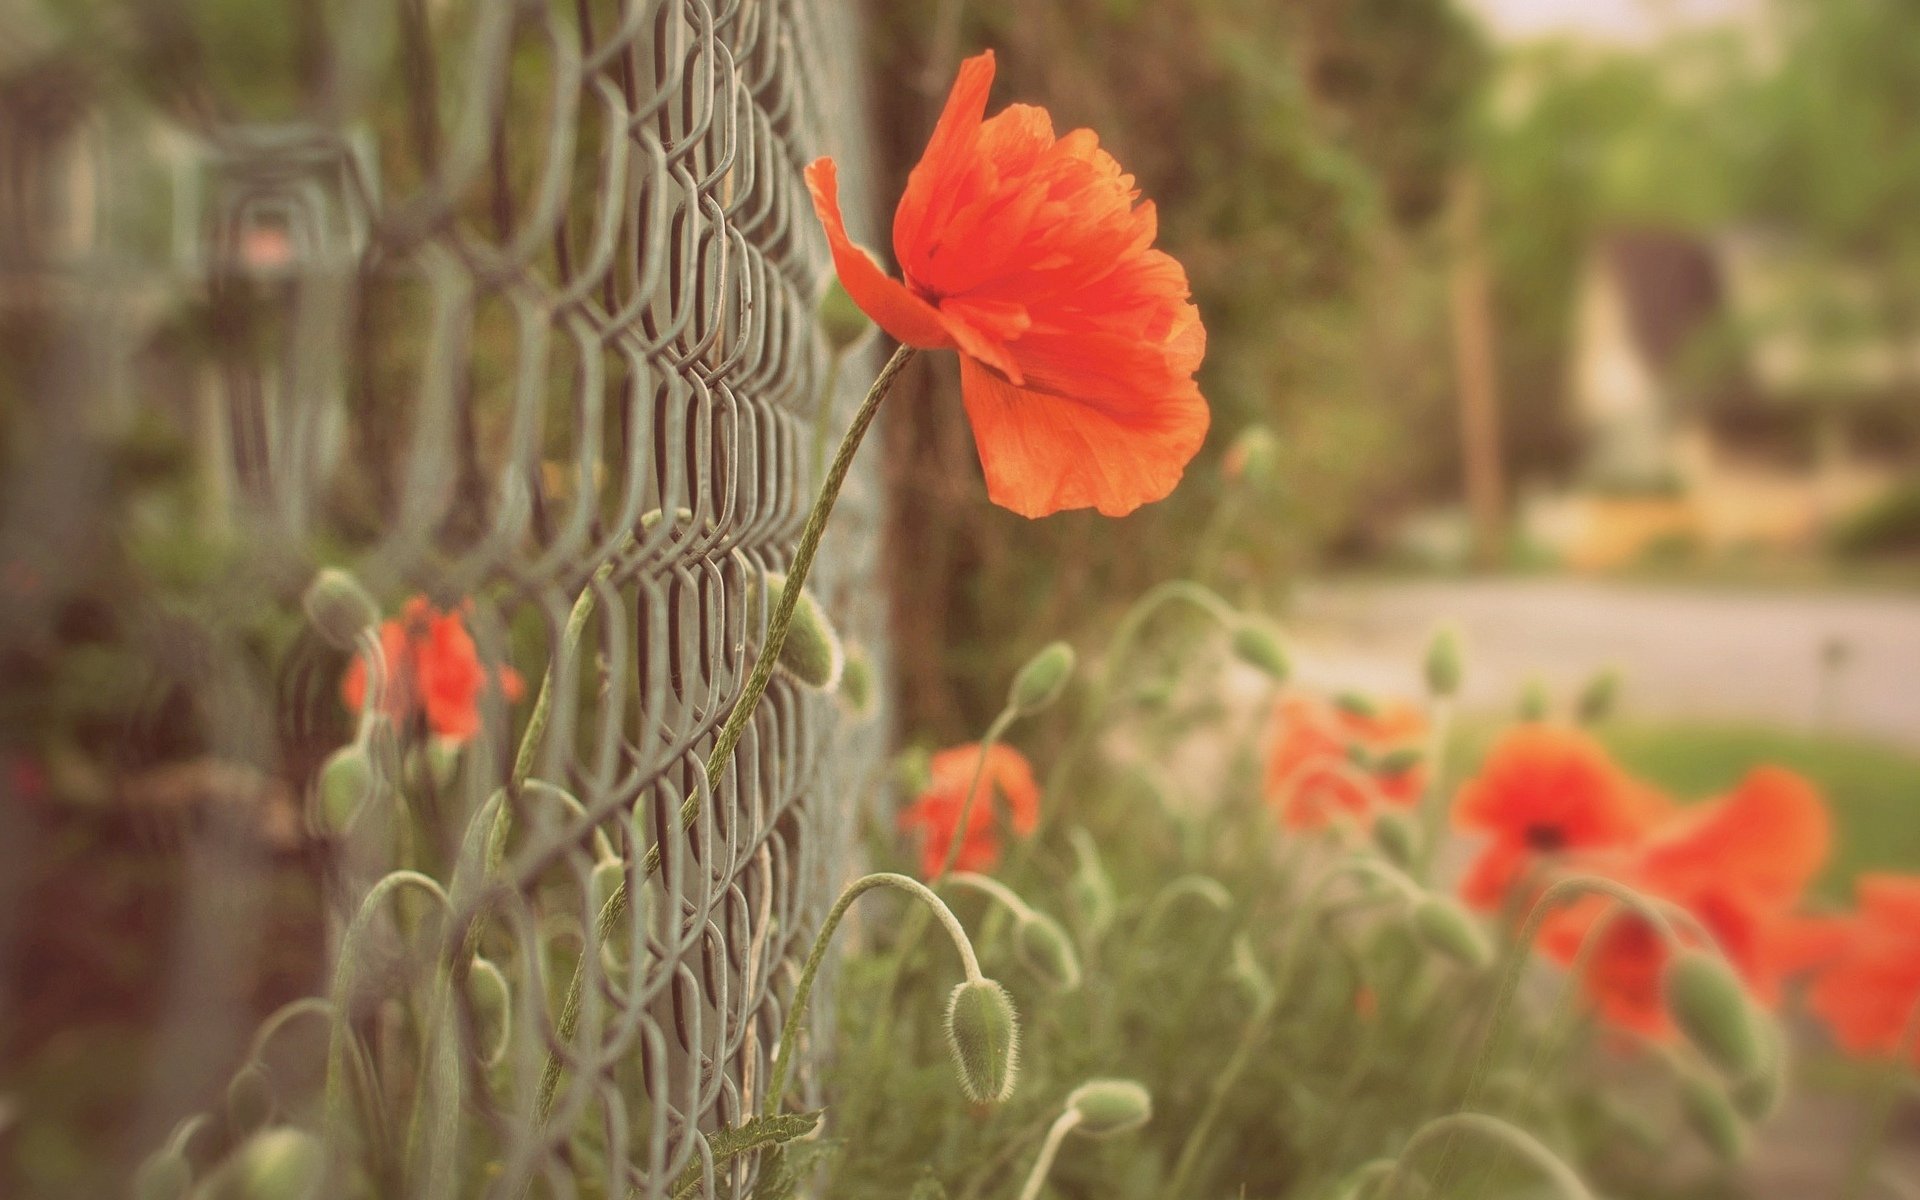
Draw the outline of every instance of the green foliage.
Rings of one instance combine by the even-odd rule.
[[[707,1138],[716,1177],[734,1158],[758,1150],[782,1146],[812,1132],[820,1122],[821,1112],[753,1117],[736,1127],[720,1130]],[[689,1200],[700,1195],[704,1174],[704,1164],[697,1162],[690,1165],[675,1182],[670,1194],[674,1200]]]
[[[1849,557],[1920,556],[1920,480],[1911,480],[1902,484],[1844,522],[1834,535],[1834,550]]]

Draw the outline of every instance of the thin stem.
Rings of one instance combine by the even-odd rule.
[[[996,716],[984,735],[968,790],[965,796],[940,869],[931,882],[937,883],[953,872],[969,827],[969,821],[991,751],[1019,713],[1011,707],[1006,707]]]
[[[1205,1108],[1185,1139],[1165,1195],[1183,1198],[1193,1193],[1189,1185],[1208,1137],[1221,1117],[1228,1096],[1250,1064],[1281,993],[1276,989],[1263,999],[1249,1016],[1233,1054],[1220,1074],[1214,1079]]]
[[[853,901],[873,888],[885,886],[901,890],[921,901],[944,927],[960,955],[968,983],[982,979],[975,950],[955,915],[929,888],[906,876],[892,873],[876,873],[865,876],[849,885],[829,912],[809,954],[792,997],[778,1043],[772,1074],[763,1102],[763,1114],[771,1116],[777,1112],[784,1093],[800,1024],[809,1003],[813,982],[834,934]]]
[[[1070,1109],[1062,1113],[1051,1126],[1021,1190],[1018,1200],[1036,1200],[1050,1170],[1059,1148],[1065,1137],[1083,1120],[1079,1111]]]
[[[1428,776],[1425,791],[1421,799],[1421,817],[1422,835],[1418,852],[1416,877],[1422,884],[1430,881],[1439,843],[1445,831],[1446,803],[1445,770],[1453,707],[1449,698],[1437,697],[1433,703],[1429,732],[1430,738],[1427,759]]]
[[[564,664],[570,662],[576,651],[597,600],[596,588],[611,576],[615,560],[610,556],[595,571],[572,606],[555,652],[551,657],[517,751],[509,782],[509,794],[517,795],[531,774],[534,760],[549,722],[558,676]],[[496,843],[505,841],[499,830],[511,820],[510,808],[504,805],[496,818]],[[489,866],[498,866],[496,859]]]
[[[1863,1200],[1874,1177],[1874,1169],[1885,1141],[1902,1082],[1920,1046],[1920,1003],[1916,1003],[1910,1012],[1891,1060],[1884,1065],[1869,1097],[1867,1117],[1862,1124],[1849,1167],[1838,1194],[1841,1200]]]
[[[1027,918],[1033,916],[1033,910],[1020,896],[1005,885],[988,876],[971,872],[957,872],[948,876],[946,881],[952,885],[971,888],[988,896],[1003,905],[1018,918]]]
[[[1403,1149],[1378,1194],[1379,1200],[1394,1200],[1402,1183],[1412,1177],[1410,1164],[1419,1152],[1438,1140],[1450,1149],[1455,1138],[1463,1134],[1475,1135],[1505,1147],[1532,1164],[1564,1200],[1591,1200],[1591,1194],[1574,1170],[1532,1135],[1507,1122],[1483,1113],[1455,1112],[1432,1120],[1418,1130]]]

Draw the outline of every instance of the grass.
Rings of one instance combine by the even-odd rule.
[[[1828,868],[1814,886],[1821,897],[1837,902],[1850,901],[1853,879],[1862,871],[1920,872],[1920,756],[1882,743],[1821,733],[1794,731],[1744,724],[1619,721],[1604,724],[1596,732],[1626,768],[1685,801],[1707,800],[1728,790],[1752,767],[1772,763],[1797,771],[1819,786],[1829,801],[1835,820],[1835,846]],[[1493,726],[1474,723],[1461,732],[1457,761],[1470,772],[1496,731]]]

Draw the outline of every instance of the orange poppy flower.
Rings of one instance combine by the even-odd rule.
[[[1204,439],[1210,414],[1192,377],[1204,356],[1204,333],[1181,264],[1153,247],[1157,215],[1090,130],[1077,130],[1057,139],[1045,109],[1017,104],[983,121],[995,63],[991,51],[964,62],[924,154],[911,173],[895,214],[892,244],[905,281],[891,279],[847,234],[838,203],[835,163],[823,157],[805,172],[842,283],[853,300],[894,339],[914,347],[959,350],[963,398],[992,501],[1029,518],[1087,506],[1114,517],[1169,494]]]
[[[1622,771],[1595,740],[1577,729],[1537,722],[1518,726],[1504,734],[1485,759],[1477,775],[1460,787],[1452,815],[1458,830],[1492,836],[1462,880],[1461,894],[1469,904],[1484,909],[1497,908],[1517,881],[1545,858],[1617,850],[1636,842],[1651,826],[1661,802]]]
[[[1007,824],[1019,835],[1031,834],[1038,825],[1040,791],[1030,763],[1018,750],[997,743],[988,751],[980,785],[964,831],[959,830],[961,812],[980,760],[981,745],[974,743],[943,750],[930,758],[930,783],[898,819],[902,831],[922,831],[922,872],[929,880],[941,872],[954,837],[963,839],[954,869],[979,872],[990,870],[998,861],[1001,847],[994,801],[996,794],[1006,806]]]
[[[1859,912],[1838,927],[1831,961],[1817,977],[1808,997],[1810,1007],[1831,1029],[1837,1042],[1850,1053],[1863,1056],[1888,1056],[1897,1051],[1920,1002],[1920,877],[1870,873],[1858,881]],[[1913,1063],[1920,1067],[1920,1051],[1915,1051]]]
[[[1264,774],[1264,793],[1289,828],[1307,830],[1321,828],[1343,814],[1364,823],[1370,818],[1374,798],[1402,808],[1416,803],[1426,786],[1426,767],[1416,758],[1426,731],[1426,717],[1416,705],[1397,701],[1376,704],[1347,700],[1330,703],[1294,693],[1283,698],[1277,707]]]
[[[508,701],[518,700],[524,690],[520,675],[505,665],[491,672],[483,665],[460,611],[440,611],[423,595],[408,599],[399,617],[382,622],[380,636],[387,676],[382,706],[388,717],[401,726],[420,713],[432,734],[465,741],[481,729],[480,697],[490,684],[496,684]],[[358,657],[349,666],[340,685],[346,705],[357,712],[364,706],[367,683],[367,663]]]
[[[1817,791],[1802,777],[1778,767],[1754,769],[1731,794],[1719,801],[1680,813],[1615,874],[1645,894],[1676,903],[1699,921],[1761,1002],[1771,1003],[1777,996],[1784,961],[1775,944],[1788,928],[1788,914],[1825,861],[1831,844],[1831,819]],[[1666,959],[1666,946],[1649,924],[1629,914],[1615,919],[1596,949],[1583,985],[1604,1017],[1618,1025],[1659,1038],[1671,1030],[1661,1002],[1660,980]],[[1543,950],[1568,964],[1609,903],[1598,896],[1552,916],[1542,936]]]

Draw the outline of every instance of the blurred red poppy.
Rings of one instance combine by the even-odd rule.
[[[1455,826],[1463,832],[1492,835],[1461,881],[1462,897],[1483,910],[1498,907],[1518,880],[1540,862],[1629,847],[1650,829],[1665,803],[1621,770],[1597,741],[1577,729],[1544,723],[1518,725],[1504,734],[1485,758],[1477,775],[1461,787],[1452,812]]]
[[[496,684],[507,701],[519,700],[524,688],[521,676],[509,666],[489,670],[482,662],[460,610],[441,611],[422,595],[407,600],[400,616],[383,622],[379,633],[387,674],[382,710],[398,724],[405,725],[416,713],[423,715],[430,733],[464,742],[481,729],[480,699],[489,684]],[[344,701],[357,712],[366,703],[367,663],[357,657],[345,672],[341,686]]]
[[[1863,1056],[1887,1056],[1896,1052],[1920,1009],[1920,877],[1870,873],[1857,881],[1858,911],[1854,916],[1830,926],[1829,958],[1809,991],[1809,1006],[1831,1029],[1837,1042],[1850,1053]],[[1913,1063],[1920,1067],[1920,1048],[1912,1054]]]
[[[1088,129],[1057,138],[1045,109],[1019,104],[982,120],[996,65],[991,51],[965,61],[923,156],[911,173],[894,215],[893,248],[905,281],[891,279],[847,234],[838,201],[835,163],[823,157],[805,172],[842,283],[855,302],[895,339],[915,347],[959,350],[963,398],[992,501],[1029,518],[1086,506],[1115,517],[1170,493],[1205,437],[1210,413],[1192,377],[1204,355],[1205,335],[1181,264],[1155,248],[1157,213]]]
[[[1783,961],[1775,946],[1804,890],[1826,860],[1831,841],[1830,817],[1820,795],[1806,779],[1776,766],[1755,769],[1725,799],[1679,813],[1614,875],[1647,895],[1675,903],[1699,921],[1760,1001],[1770,1004],[1777,997]],[[1668,951],[1655,930],[1637,916],[1622,915],[1602,934],[1583,983],[1602,1014],[1612,1023],[1653,1036],[1666,1036],[1670,1028],[1661,1002],[1660,979]],[[1598,896],[1551,916],[1542,937],[1543,950],[1564,963],[1572,962],[1592,926],[1611,905]],[[1683,940],[1698,940],[1681,926]]]
[[[1370,818],[1375,799],[1403,808],[1417,803],[1428,777],[1421,757],[1427,726],[1425,715],[1417,706],[1401,701],[1373,702],[1348,697],[1331,702],[1293,693],[1277,704],[1264,775],[1264,794],[1290,829],[1316,829],[1343,815],[1365,824]]]
[[[961,811],[980,762],[981,745],[973,743],[944,750],[931,756],[929,783],[913,803],[898,816],[901,830],[922,832],[922,872],[929,880],[940,873],[956,834],[963,840],[954,865],[956,870],[985,872],[998,863],[1001,848],[995,796],[1005,805],[1008,826],[1017,834],[1031,834],[1038,824],[1040,792],[1030,762],[1017,750],[997,743],[988,751],[980,785],[963,832],[959,830]]]

